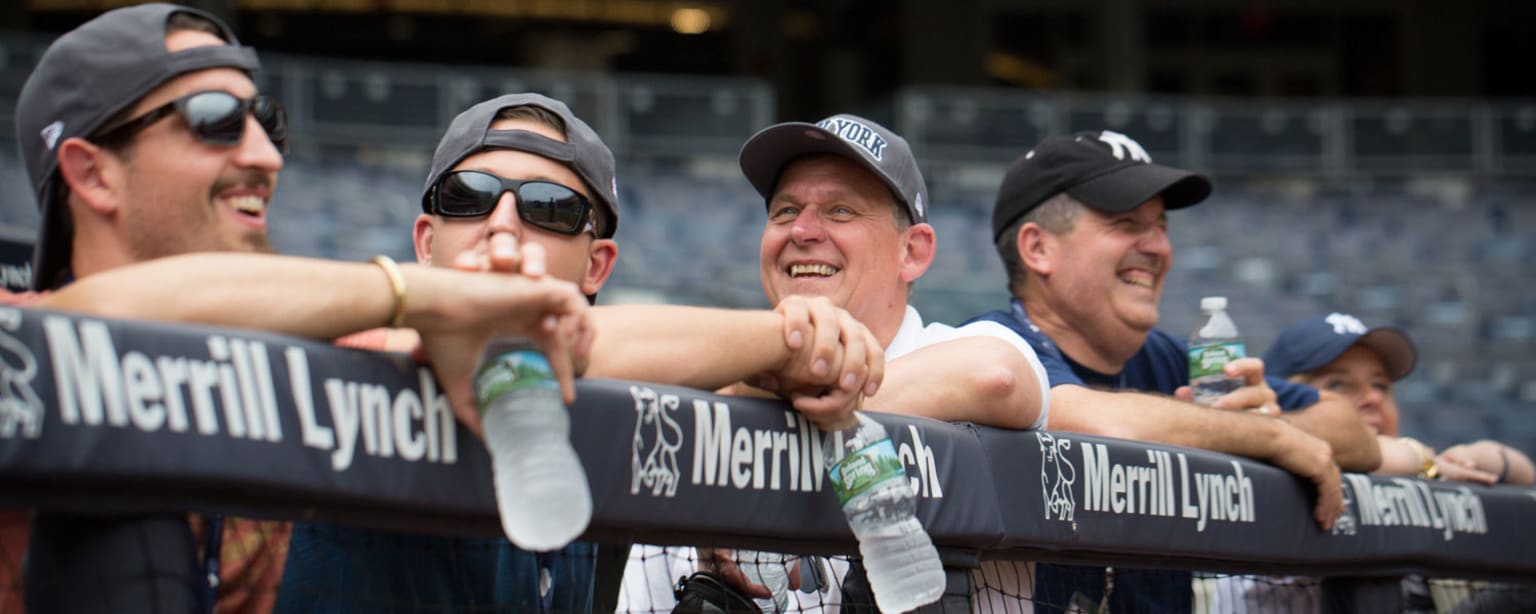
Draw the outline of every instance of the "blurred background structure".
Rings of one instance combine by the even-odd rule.
[[[289,108],[294,144],[272,210],[273,239],[284,252],[358,260],[380,252],[410,259],[409,235],[432,146],[451,117],[473,102],[511,91],[538,91],[566,100],[620,155],[621,259],[603,300],[760,306],[756,248],[763,206],[736,169],[735,152],[748,135],[771,123],[853,111],[887,123],[911,141],[931,185],[941,256],[918,285],[917,303],[928,317],[953,323],[1006,301],[1002,271],[990,244],[988,222],[996,186],[1007,163],[1045,135],[1104,127],[1140,140],[1158,162],[1209,172],[1218,182],[1208,204],[1170,216],[1176,259],[1163,301],[1164,327],[1181,334],[1194,324],[1200,296],[1224,294],[1253,354],[1261,353],[1279,327],[1332,309],[1406,327],[1422,347],[1419,369],[1398,388],[1405,430],[1438,445],[1492,434],[1536,452],[1536,85],[1524,63],[1536,54],[1536,3],[1487,1],[946,0],[740,0],[203,0],[188,3],[225,16],[265,62],[259,84]],[[0,6],[0,224],[33,228],[38,216],[16,148],[12,112],[17,91],[51,38],[120,1],[32,0]]]

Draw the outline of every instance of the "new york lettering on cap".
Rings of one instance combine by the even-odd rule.
[[[889,143],[874,130],[863,124],[843,117],[833,117],[818,122],[817,126],[829,131],[846,141],[866,151],[877,161],[883,161],[883,151]]]
[[[754,188],[766,199],[770,199],[783,169],[799,157],[812,154],[832,154],[857,162],[889,187],[896,200],[913,223],[927,223],[928,198],[926,185],[909,145],[902,137],[874,121],[850,114],[837,114],[815,122],[788,122],[773,125],[758,132],[743,145],[739,158],[742,171]]]

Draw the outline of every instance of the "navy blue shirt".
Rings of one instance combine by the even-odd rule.
[[[1172,395],[1178,388],[1189,384],[1187,343],[1182,339],[1158,330],[1151,330],[1144,344],[1116,375],[1100,373],[1071,360],[1031,322],[1016,298],[1007,310],[995,310],[972,318],[965,323],[984,320],[1000,323],[1021,336],[1035,350],[1047,373],[1051,387],[1070,384],[1097,389],[1142,391]],[[1192,608],[1192,577],[1189,572],[1169,570],[1142,570],[1117,567],[1110,601],[1111,611],[1164,612],[1189,612]],[[1071,605],[1096,604],[1102,602],[1105,585],[1104,567],[1042,564],[1036,568],[1033,599],[1037,612],[1055,612],[1067,610]],[[1312,405],[1319,399],[1315,388],[1267,376],[1266,381],[1276,393],[1278,402],[1284,410],[1297,409]]]
[[[1079,364],[1063,354],[1049,338],[1028,320],[1016,298],[1008,310],[995,310],[972,318],[966,323],[984,320],[1000,323],[1024,338],[1037,353],[1047,373],[1051,386],[1071,384],[1106,390],[1128,390],[1154,392],[1170,395],[1179,387],[1189,385],[1187,344],[1184,340],[1159,330],[1151,330],[1141,349],[1129,360],[1119,374],[1103,374]],[[1288,411],[1303,408],[1318,402],[1318,393],[1315,388],[1274,377],[1266,377],[1267,384],[1276,392],[1280,406]]]

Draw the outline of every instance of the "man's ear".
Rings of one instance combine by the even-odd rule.
[[[78,137],[72,137],[62,142],[58,147],[59,172],[61,178],[69,188],[71,193],[89,208],[103,214],[112,214],[122,205],[119,193],[125,179],[122,168],[122,162],[118,157],[100,146]]]
[[[433,216],[423,213],[416,218],[413,228],[413,241],[417,263],[424,265],[431,265],[432,240],[435,229]]]
[[[1030,270],[1041,276],[1047,276],[1054,270],[1054,256],[1059,246],[1055,236],[1047,232],[1036,223],[1030,222],[1021,225],[1015,238],[1015,246],[1020,260],[1026,269]]]
[[[586,268],[580,281],[580,291],[584,294],[589,296],[596,295],[612,273],[617,259],[618,249],[616,242],[611,239],[595,239],[589,249]]]
[[[902,282],[910,283],[922,276],[931,265],[936,255],[936,235],[931,225],[924,223],[911,225],[904,233],[902,260],[900,270]]]

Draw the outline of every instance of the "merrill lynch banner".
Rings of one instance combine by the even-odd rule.
[[[249,331],[111,321],[30,309],[0,308],[0,500],[8,505],[97,510],[219,510],[263,517],[330,520],[422,531],[495,534],[498,530],[487,454],[476,438],[459,428],[429,371],[397,355],[334,348],[325,344]],[[1091,560],[1133,552],[1153,563],[1192,564],[1211,560],[1292,564],[1314,570],[1346,570],[1363,563],[1461,573],[1536,575],[1536,538],[1520,524],[1536,509],[1533,491],[1346,475],[1345,492],[1351,504],[1331,535],[1315,528],[1309,486],[1268,465],[1200,451],[1060,433],[1011,431],[878,414],[892,436],[933,540],[960,560],[987,555]],[[588,539],[785,547],[824,552],[853,550],[853,541],[826,480],[822,448],[833,438],[777,402],[723,397],[692,389],[633,382],[584,380],[572,409],[572,440],[587,470],[596,509]]]

